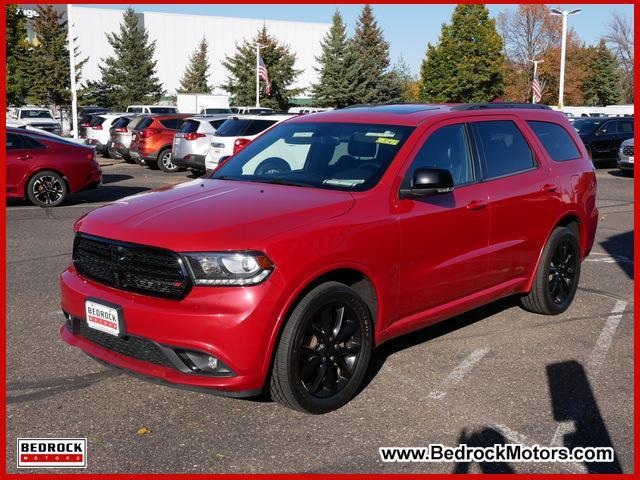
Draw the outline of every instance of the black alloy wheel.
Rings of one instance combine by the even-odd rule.
[[[575,249],[575,244],[567,240],[563,240],[557,246],[551,258],[548,277],[548,283],[549,293],[554,303],[558,305],[564,305],[572,294],[576,277],[578,258],[578,253]]]
[[[51,171],[42,171],[34,175],[30,180],[27,186],[27,195],[29,199],[34,205],[46,208],[49,207],[55,207],[63,203],[67,195],[68,190],[66,182],[58,173]]]

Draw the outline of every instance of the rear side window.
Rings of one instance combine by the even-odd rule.
[[[13,150],[25,148],[23,141],[22,142],[23,137],[19,135],[12,133],[6,133],[6,150]]]
[[[105,118],[98,116],[92,119],[90,123],[90,126],[97,126],[102,125],[102,124],[105,120]]]
[[[247,127],[251,120],[233,118],[225,121],[216,132],[216,135],[226,137],[239,136],[243,135]]]
[[[153,118],[144,118],[135,128],[135,129],[140,130],[144,129],[148,127],[152,124],[153,120]]]
[[[217,129],[227,120],[225,119],[220,119],[218,120],[214,120],[209,122],[211,126],[215,129]]]
[[[160,120],[160,122],[165,128],[175,130],[180,130],[181,127],[183,122],[183,119],[166,119],[164,120]]]
[[[129,124],[130,120],[131,119],[124,117],[117,119],[112,125],[113,128],[123,128],[127,126]]]
[[[432,133],[421,147],[404,179],[404,184],[408,187],[416,169],[423,168],[437,168],[449,170],[456,186],[474,181],[472,161],[466,129],[462,123],[443,127]]]
[[[174,107],[149,107],[149,111],[150,113],[163,114],[168,114],[177,113],[177,109]]]
[[[23,148],[34,149],[42,148],[46,148],[45,145],[40,142],[32,137],[27,135],[23,135],[22,139],[24,146]]]
[[[275,121],[271,120],[255,120],[251,122],[244,134],[248,136],[256,135],[260,133],[276,123]]]
[[[527,121],[528,124],[542,144],[553,161],[565,161],[580,158],[580,154],[574,142],[564,128],[554,123],[537,121]]]
[[[127,112],[136,113],[142,113],[142,110],[144,110],[140,107],[129,107],[128,109],[127,107]]]
[[[523,135],[513,121],[503,120],[499,121],[472,122],[479,145],[483,152],[484,162],[484,177],[490,179],[505,176],[532,169],[536,166],[533,154]]]
[[[634,122],[625,120],[623,121],[618,121],[618,133],[625,134],[632,133],[634,132],[633,123]]]
[[[183,133],[193,133],[197,132],[200,123],[197,121],[192,120],[188,120],[183,123],[183,124],[180,130],[182,134]]]

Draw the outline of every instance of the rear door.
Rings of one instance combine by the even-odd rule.
[[[561,189],[557,175],[551,171],[533,133],[526,124],[516,117],[505,115],[494,115],[472,122],[472,131],[480,152],[482,177],[488,192],[490,226],[489,243],[491,254],[488,273],[492,286],[517,289],[531,274],[547,235],[560,214],[562,206]]]
[[[621,137],[618,131],[618,120],[609,120],[604,122],[595,133],[594,140],[590,143],[594,158],[612,158],[616,157],[619,146],[621,142]]]

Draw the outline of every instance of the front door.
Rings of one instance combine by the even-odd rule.
[[[8,132],[6,135],[6,152],[7,156],[6,171],[6,185],[8,194],[19,195],[24,195],[24,187],[23,182],[31,170],[35,160],[35,155],[37,152],[33,148],[29,148],[27,141],[23,135]]]

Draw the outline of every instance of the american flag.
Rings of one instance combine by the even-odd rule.
[[[533,103],[539,103],[541,99],[541,86],[539,81],[537,72],[537,68],[535,68],[534,71],[534,75],[532,83]]]
[[[268,96],[271,92],[271,89],[269,76],[268,73],[267,68],[262,58],[263,57],[259,57],[259,61],[258,76],[265,81],[265,91]]]

